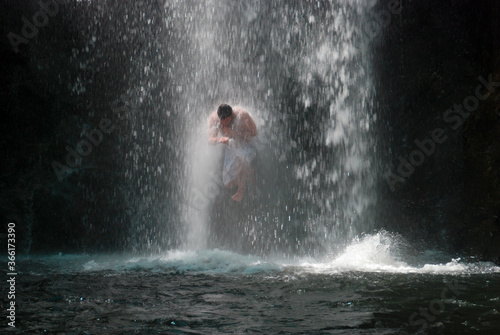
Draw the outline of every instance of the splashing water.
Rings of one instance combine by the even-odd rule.
[[[457,259],[451,259],[441,254],[440,258],[448,261],[436,262],[437,257],[421,257],[421,264],[412,264],[406,260],[401,258],[401,241],[387,232],[381,232],[356,239],[347,245],[336,254],[319,259],[305,258],[297,258],[293,260],[270,257],[261,257],[249,255],[243,255],[229,251],[216,249],[210,250],[173,250],[160,255],[149,256],[125,255],[81,255],[33,256],[22,259],[24,263],[38,264],[31,267],[33,273],[66,273],[111,271],[124,273],[137,270],[161,273],[227,274],[242,275],[265,274],[287,276],[291,274],[297,275],[318,274],[337,274],[357,272],[448,274],[462,275],[469,274],[500,273],[500,267],[488,262],[479,262],[471,263]]]

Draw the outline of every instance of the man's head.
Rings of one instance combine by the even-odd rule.
[[[227,126],[232,120],[232,111],[233,113],[231,106],[230,106],[226,104],[222,104],[218,107],[217,112],[217,114],[223,125]]]

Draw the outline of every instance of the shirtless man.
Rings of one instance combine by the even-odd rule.
[[[218,107],[217,112],[212,113],[209,120],[208,143],[215,145],[220,143],[226,145],[225,150],[223,173],[223,182],[226,188],[238,187],[237,191],[231,198],[238,202],[242,200],[244,196],[246,184],[248,179],[253,172],[250,165],[256,156],[256,150],[250,140],[257,135],[257,128],[252,118],[247,111],[238,107],[233,108],[227,104],[223,104]]]

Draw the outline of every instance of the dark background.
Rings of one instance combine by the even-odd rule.
[[[382,220],[391,230],[403,232],[424,243],[430,242],[443,249],[447,246],[458,252],[466,251],[473,255],[497,260],[500,255],[500,189],[499,185],[500,133],[500,92],[497,88],[466,120],[462,126],[453,131],[443,120],[444,113],[455,104],[462,104],[465,98],[475,94],[479,76],[500,81],[500,53],[498,16],[500,5],[497,1],[405,1],[400,20],[395,20],[385,32],[384,39],[377,52],[377,91],[379,96],[381,119],[379,126],[384,138],[382,159],[385,171],[398,169],[400,155],[407,159],[411,152],[417,149],[413,141],[431,138],[430,132],[436,128],[446,129],[447,141],[436,145],[435,152],[403,183],[398,183],[393,193],[387,186],[382,192],[381,212]]]

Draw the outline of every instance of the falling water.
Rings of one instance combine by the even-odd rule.
[[[305,39],[299,63],[299,79],[303,89],[300,95],[300,102],[305,108],[305,113],[313,113],[317,110],[325,112],[320,121],[316,123],[314,132],[319,131],[317,145],[321,153],[302,158],[295,166],[296,176],[306,184],[305,196],[312,199],[316,208],[313,212],[322,214],[313,216],[310,227],[324,235],[323,243],[332,244],[346,241],[361,233],[370,232],[372,222],[368,210],[373,200],[373,187],[377,172],[373,160],[376,140],[370,131],[375,119],[372,109],[373,86],[370,77],[370,67],[369,50],[373,36],[364,29],[369,17],[369,11],[375,2],[359,1],[339,1],[325,14],[327,21],[332,22],[323,30],[310,32]],[[308,21],[314,24],[315,16],[309,16]],[[304,128],[309,126],[306,120]]]
[[[183,112],[185,137],[180,147],[185,154],[186,178],[183,211],[185,231],[185,244],[188,248],[227,247],[259,253],[279,252],[292,253],[316,253],[370,229],[366,210],[372,200],[371,195],[374,177],[373,148],[375,140],[370,132],[374,117],[371,112],[373,89],[370,81],[369,60],[366,56],[371,36],[359,30],[372,4],[362,1],[345,1],[290,3],[210,1],[201,3],[170,2],[168,21],[182,13],[183,37],[178,46],[167,46],[183,53],[176,55],[175,76],[180,108]],[[206,140],[208,115],[221,103],[244,106],[251,114],[259,127],[258,143],[257,196],[248,200],[247,205],[232,204],[220,181],[220,160],[223,148],[209,146]],[[227,214],[215,213],[222,210]]]
[[[63,161],[66,144],[73,149],[104,119],[110,119],[114,130],[62,184],[55,183],[54,189],[69,200],[73,192],[90,204],[97,204],[74,216],[74,225],[86,232],[74,242],[91,251],[109,240],[126,250],[159,252],[180,247],[187,249],[219,248],[260,255],[281,254],[288,256],[325,254],[364,232],[370,232],[374,182],[377,171],[374,159],[377,142],[372,132],[375,116],[372,106],[373,88],[371,81],[370,49],[373,37],[362,29],[370,17],[375,1],[198,1],[170,1],[160,2],[134,2],[130,5],[84,1],[60,11],[73,14],[78,46],[68,52],[67,86],[72,100],[85,108],[75,121],[68,116],[64,123],[75,125],[60,134],[60,145],[54,145],[54,160]],[[223,147],[207,145],[207,120],[221,102],[243,107],[253,116],[258,128],[255,188],[250,189],[242,204],[232,203],[230,190],[222,188],[220,167]],[[62,79],[53,75],[57,57],[49,54],[39,56],[53,63],[40,65],[45,76],[58,84]],[[114,196],[108,197],[100,189],[107,189]]]

